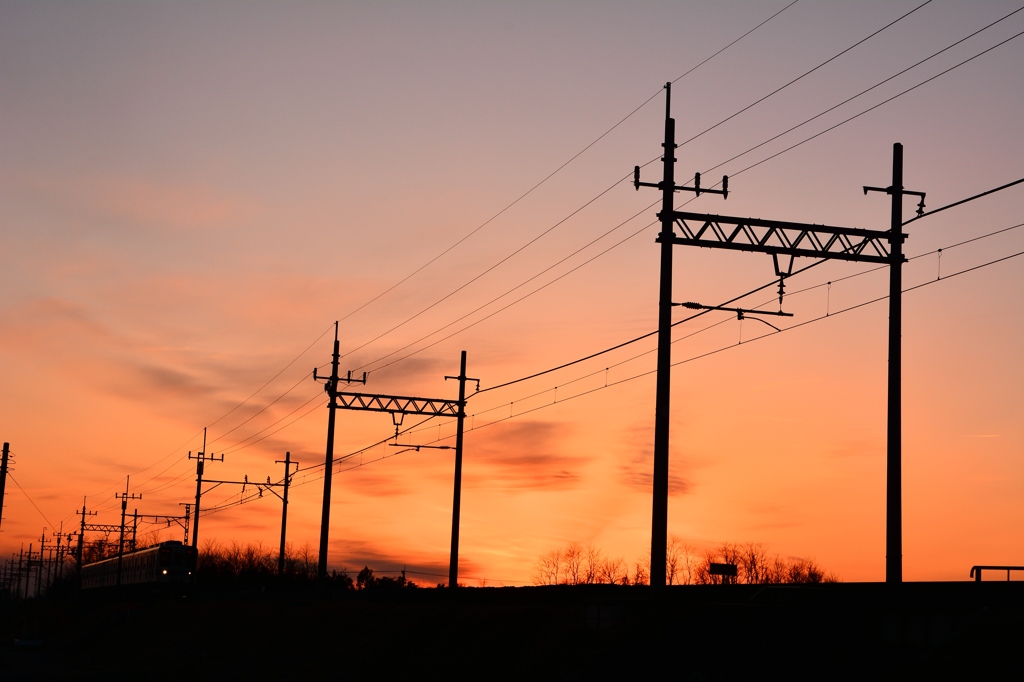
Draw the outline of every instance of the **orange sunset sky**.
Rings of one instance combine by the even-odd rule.
[[[730,198],[703,195],[686,210],[888,230],[889,198],[860,188],[889,185],[893,142],[904,144],[906,189],[925,191],[931,209],[1024,177],[1024,13],[1016,1],[922,2],[771,2],[0,3],[0,436],[16,454],[0,527],[0,559],[60,527],[73,530],[84,497],[100,523],[116,523],[126,475],[141,514],[178,514],[195,493],[194,461],[208,426],[211,479],[280,479],[285,450],[302,464],[291,493],[288,536],[295,545],[318,543],[327,411],[311,369],[329,363],[334,321],[340,319],[341,371],[369,372],[366,392],[454,398],[460,350],[484,389],[571,361],[655,330],[657,317],[656,190],[632,188],[632,167],[660,156],[667,80],[677,125],[677,181],[730,174]],[[669,530],[699,551],[723,542],[760,542],[784,557],[811,557],[846,581],[884,577],[886,300],[840,312],[887,294],[887,274],[865,265],[828,262],[788,281],[782,332],[720,311],[675,327]],[[1024,184],[908,225],[904,286],[925,285],[904,295],[904,578],[959,581],[973,564],[1023,564],[1024,256],[955,274],[1024,251]],[[653,337],[554,373],[481,394],[469,400],[462,503],[461,574],[468,584],[530,584],[538,555],[577,540],[634,563],[649,552],[655,379]],[[379,443],[395,431],[388,414],[340,411],[338,421],[329,566],[415,571],[411,578],[429,585],[446,579],[451,519],[453,456],[450,450],[407,452]],[[769,256],[676,247],[674,300],[718,304],[774,279]],[[202,517],[200,541],[278,543],[281,503],[270,495]],[[435,419],[401,437],[404,443],[452,445],[454,422]],[[1002,19],[963,42],[745,155],[739,155]],[[748,110],[700,134],[906,14],[891,26]],[[237,501],[241,488],[222,486],[203,497],[204,508]],[[934,79],[789,151],[783,151],[937,75]],[[772,286],[741,304],[778,306]],[[180,538],[180,531],[147,524],[147,537]],[[661,179],[656,162],[642,171],[647,182]],[[700,65],[783,8],[775,18]]]

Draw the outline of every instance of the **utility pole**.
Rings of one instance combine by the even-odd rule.
[[[29,599],[29,590],[32,586],[32,543],[29,543],[29,556],[25,557],[25,598]]]
[[[329,409],[326,449],[322,514],[318,559],[317,578],[321,583],[326,580],[330,516],[330,509],[334,454],[334,442],[338,388],[339,381],[366,384],[366,372],[361,379],[353,379],[349,371],[347,378],[339,377],[340,349],[338,335],[338,321],[336,321],[330,377],[326,379],[325,390],[329,396],[328,411]],[[313,379],[318,381],[317,367],[313,371]]]
[[[204,427],[204,439],[203,450],[199,452],[193,457],[190,450],[187,458],[197,460],[197,482],[194,513],[194,517],[192,525],[192,539],[191,546],[197,550],[200,514],[200,500],[202,492],[202,486],[205,461],[215,461],[224,462],[224,456],[222,453],[218,459],[215,455],[206,455],[206,427]]]
[[[0,455],[0,524],[2,526],[5,487],[8,470],[9,458],[9,442],[4,442],[2,446],[2,455]]]
[[[183,544],[189,544],[189,529],[190,517],[191,503],[179,503],[179,506],[185,506],[184,523],[183,522],[184,533]]]
[[[142,494],[128,494],[130,477],[129,475],[126,479],[126,487],[124,493],[115,493],[115,499],[121,500],[121,517],[118,556],[116,585],[119,587],[122,581],[122,576],[124,544],[126,508],[128,500],[142,499]]]
[[[458,583],[459,534],[460,530],[461,488],[463,449],[466,396],[466,383],[469,379],[466,375],[466,367],[467,355],[465,350],[461,351],[460,372],[457,377],[446,376],[445,379],[457,379],[459,383],[459,393],[457,405],[457,422],[455,454],[454,491],[453,497],[452,524],[449,576],[449,588],[456,588]]]
[[[81,576],[83,560],[84,540],[84,534],[86,527],[86,516],[95,516],[98,512],[88,512],[86,508],[86,497],[83,497],[83,505],[80,511],[81,519],[81,524],[78,536],[77,543],[76,570],[77,578],[80,589],[81,585]]]
[[[39,559],[37,573],[36,598],[41,597],[42,593],[43,579],[43,568],[45,545],[46,527],[43,527],[43,531],[41,537],[41,541],[39,553]]]
[[[55,574],[55,579],[59,581],[62,577],[63,569],[63,560],[64,554],[70,546],[70,541],[71,533],[65,534],[63,532],[63,521],[61,521],[59,531],[54,534],[57,539],[57,556],[56,560],[57,562]],[[61,543],[62,537],[65,541],[65,547],[62,547]]]
[[[22,569],[23,560],[25,559],[25,543],[22,543],[22,549],[19,550],[17,554],[17,595],[18,597],[22,596],[22,578],[23,574]],[[29,582],[26,578],[25,585],[25,598],[29,599]],[[29,552],[32,552],[32,545],[30,542],[29,547]]]
[[[918,214],[923,214],[925,193],[905,190],[903,186],[903,145],[895,142],[893,149],[892,184],[886,188],[864,186],[865,195],[870,191],[883,192],[891,195],[891,221],[889,233],[890,257],[888,364],[887,453],[886,510],[886,584],[896,587],[902,583],[902,433],[901,370],[902,266],[903,261],[902,244],[906,235],[902,231],[902,200],[904,195],[920,196]]]
[[[654,187],[662,190],[662,208],[658,216],[661,222],[661,232],[657,240],[661,244],[660,264],[655,429],[653,478],[652,526],[650,584],[655,590],[664,587],[666,582],[666,564],[668,501],[671,386],[672,300],[674,217],[674,193],[679,190],[720,194],[727,198],[727,179],[723,180],[723,190],[700,189],[700,174],[695,175],[694,188],[676,186],[674,181],[675,121],[671,116],[671,82],[665,84],[666,100],[666,112],[663,149],[663,181],[659,183],[643,183],[639,181],[639,167],[634,168],[634,183],[637,190],[641,186]]]
[[[282,505],[282,511],[281,534],[278,567],[278,575],[283,577],[285,565],[286,537],[288,498],[288,493],[290,485],[291,469],[292,465],[298,468],[298,462],[292,462],[290,459],[290,451],[288,451],[284,460],[278,460],[274,463],[284,463],[284,471]]]

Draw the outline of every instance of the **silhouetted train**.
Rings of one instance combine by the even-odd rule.
[[[195,549],[178,541],[167,541],[146,548],[122,554],[121,585],[128,585],[174,583],[188,582],[196,568],[197,553]],[[118,556],[82,566],[81,588],[94,588],[118,585]]]

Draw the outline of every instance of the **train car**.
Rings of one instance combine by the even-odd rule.
[[[122,554],[121,585],[134,585],[180,583],[189,582],[196,569],[197,554],[195,549],[178,541],[167,541],[146,548]],[[118,585],[118,556],[106,559],[82,566],[81,585],[82,589],[112,586]]]

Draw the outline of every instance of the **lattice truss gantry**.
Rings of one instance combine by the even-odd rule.
[[[884,264],[891,264],[892,258],[889,243],[891,232],[843,227],[673,211],[672,217],[681,234],[673,235],[672,243],[691,246],[768,253],[777,260],[779,256],[820,258]]]

